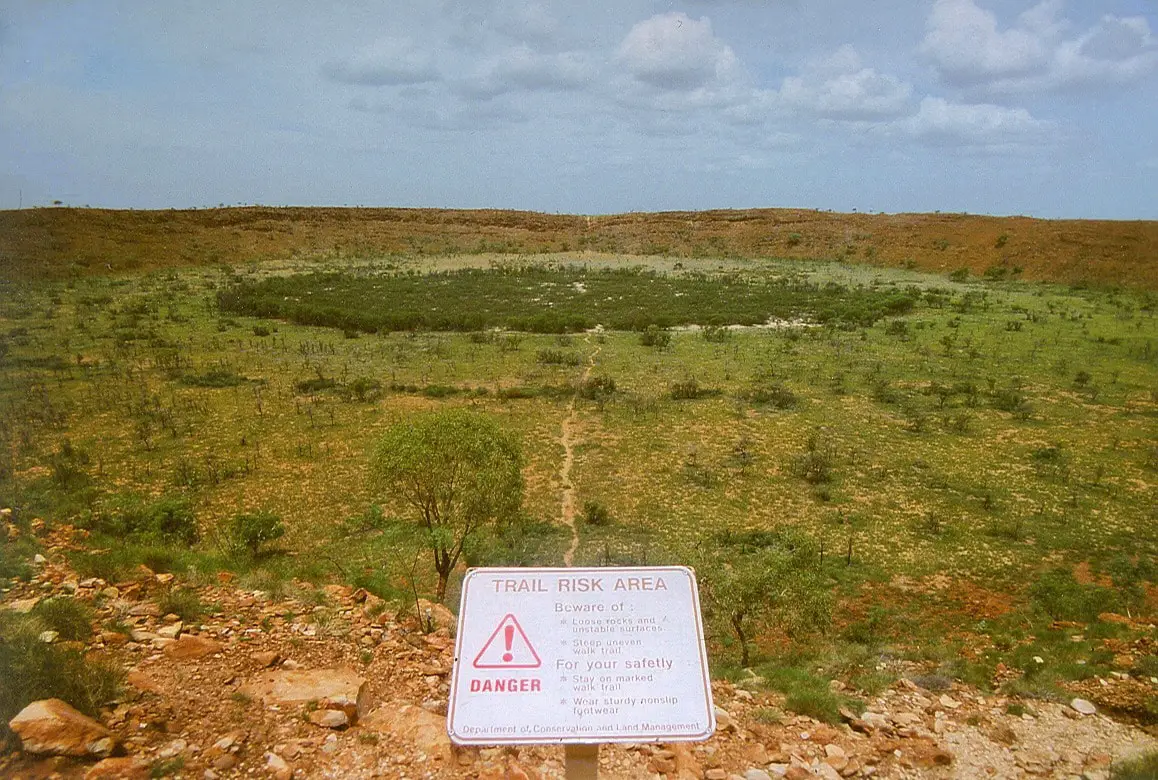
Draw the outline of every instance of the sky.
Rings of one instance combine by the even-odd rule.
[[[388,0],[330,3],[313,0],[0,0],[0,209],[52,204],[124,208],[174,208],[245,204],[508,208],[586,214],[709,208],[795,207],[868,212],[961,212],[1067,218],[1158,219],[1158,0],[685,0],[677,3],[642,0]]]

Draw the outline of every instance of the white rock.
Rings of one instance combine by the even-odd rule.
[[[158,628],[156,632],[157,636],[166,639],[175,639],[180,635],[183,628],[183,623],[180,621]]]
[[[47,563],[47,558],[43,555],[38,553],[34,556],[33,560],[34,564],[38,565],[42,565]]]
[[[766,771],[755,768],[750,768],[743,773],[744,780],[772,780],[771,776]]]
[[[1072,709],[1083,715],[1094,715],[1097,711],[1096,706],[1087,700],[1079,698],[1075,698],[1069,703]]]
[[[39,642],[50,644],[54,643],[59,637],[59,632],[52,630],[45,630],[38,635]]]
[[[832,743],[825,745],[825,753],[827,757],[846,757],[847,755],[844,749],[838,745]]]

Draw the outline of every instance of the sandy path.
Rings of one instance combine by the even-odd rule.
[[[576,500],[575,489],[570,477],[574,462],[575,433],[577,424],[576,393],[569,403],[567,414],[562,424],[560,441],[564,450],[564,455],[560,470],[560,482],[563,487],[560,520],[571,530],[571,542],[564,555],[563,561],[566,566],[572,566],[574,556],[579,544],[579,536],[575,521],[576,515]],[[588,364],[579,382],[585,382],[590,376],[595,364],[595,359],[601,350],[601,346],[597,346],[588,357]],[[585,335],[584,340],[590,344],[590,337]]]

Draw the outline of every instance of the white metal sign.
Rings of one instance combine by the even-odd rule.
[[[653,742],[706,740],[716,729],[697,587],[693,571],[685,567],[633,567],[629,568],[482,568],[469,570],[464,581],[448,713],[448,733],[457,744]]]

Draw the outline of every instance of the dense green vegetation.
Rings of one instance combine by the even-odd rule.
[[[235,283],[218,292],[217,301],[223,310],[240,315],[283,318],[304,325],[322,325],[364,332],[425,330],[440,331],[474,331],[497,328],[539,333],[579,332],[599,325],[612,330],[646,330],[649,326],[762,324],[772,319],[786,320],[800,318],[846,326],[869,326],[887,315],[911,311],[919,291],[851,289],[840,284],[819,284],[798,276],[780,277],[693,274],[667,275],[639,268],[589,271],[571,265],[553,269],[521,265],[513,268],[455,270],[434,274],[394,273],[375,274],[317,273],[277,277]]]

